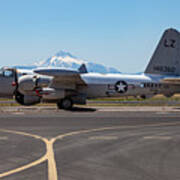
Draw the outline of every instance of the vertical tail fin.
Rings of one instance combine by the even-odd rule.
[[[80,69],[78,69],[81,74],[89,73],[88,72],[85,64],[83,64],[78,68]]]
[[[173,29],[167,29],[164,33],[148,65],[145,71],[145,73],[153,74],[168,75],[180,75],[180,34],[177,30]]]

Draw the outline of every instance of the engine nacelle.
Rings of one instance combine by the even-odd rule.
[[[21,77],[20,76],[18,83],[18,91],[22,94],[28,95],[32,95],[34,91],[37,87],[38,88],[48,87],[48,86],[50,83],[52,78],[50,77],[45,77],[34,75],[26,75]],[[31,93],[32,91],[32,94]]]
[[[18,92],[16,92],[15,97],[15,99],[19,104],[27,106],[34,105],[40,103],[41,98],[37,96],[34,96],[24,95]]]
[[[58,89],[50,88],[42,88],[42,91],[39,93],[42,94],[42,98],[46,101],[51,100],[57,100],[61,99],[65,97],[65,91],[63,88],[62,90],[60,89],[56,90]]]

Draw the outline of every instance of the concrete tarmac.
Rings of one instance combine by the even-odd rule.
[[[180,180],[180,173],[179,169],[180,165],[180,110],[177,108],[170,109],[165,107],[153,109],[143,108],[134,111],[130,108],[123,111],[121,107],[117,108],[110,107],[102,108],[75,108],[71,111],[58,110],[54,107],[34,108],[10,107],[6,109],[0,109],[0,179],[7,180],[57,180],[61,179],[68,180],[121,180],[176,180]]]

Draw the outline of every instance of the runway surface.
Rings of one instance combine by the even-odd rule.
[[[0,179],[7,180],[55,180],[59,179],[70,180],[141,180],[180,180],[180,154],[180,109],[168,110],[163,109],[154,111],[142,111],[128,111],[124,112],[117,108],[77,108],[72,111],[55,110],[57,109],[44,107],[44,110],[36,110],[32,108],[24,108],[20,109],[12,108],[1,110],[0,117]]]

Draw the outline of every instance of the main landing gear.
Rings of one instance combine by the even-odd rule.
[[[58,110],[59,109],[63,109],[68,110],[72,109],[73,103],[73,101],[69,98],[65,98],[61,100],[59,100],[61,101],[57,103]]]

